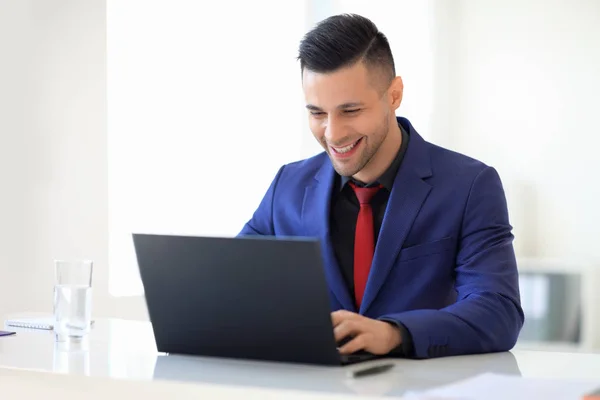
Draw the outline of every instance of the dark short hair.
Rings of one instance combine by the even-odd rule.
[[[354,14],[342,14],[329,17],[319,23],[305,35],[300,44],[298,59],[301,65],[301,70],[307,69],[319,73],[325,73],[332,72],[344,67],[350,66],[361,60],[369,67],[379,67],[390,82],[396,75],[394,62],[391,50],[386,36],[380,32],[372,21],[362,16]]]

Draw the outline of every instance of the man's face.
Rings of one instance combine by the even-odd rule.
[[[304,69],[303,74],[303,89],[309,115],[309,125],[313,134],[328,154],[335,169],[341,176],[353,176],[365,168],[377,153],[388,134],[389,129],[391,108],[384,93],[377,87],[376,78],[361,61],[351,66],[343,68],[330,73],[319,73]]]

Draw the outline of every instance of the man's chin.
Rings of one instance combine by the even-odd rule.
[[[329,157],[333,167],[338,174],[342,176],[349,177],[353,176],[359,172],[365,166],[360,164],[360,160],[363,158],[358,154],[356,154],[351,157],[347,159],[340,159],[336,157],[328,152]]]
[[[355,166],[343,165],[339,165],[341,164],[332,160],[332,164],[334,168],[335,171],[341,176],[349,177],[353,176],[361,170],[359,168],[358,170]]]

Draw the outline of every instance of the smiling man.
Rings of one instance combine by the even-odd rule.
[[[331,301],[333,328],[343,354],[364,350],[375,354],[423,358],[510,350],[514,346],[524,320],[520,303],[518,276],[504,191],[497,171],[481,162],[431,144],[423,139],[407,119],[395,116],[403,97],[403,80],[396,75],[394,61],[387,39],[369,19],[356,15],[338,15],[324,20],[303,38],[298,52],[310,129],[325,151],[315,157],[285,165],[280,169],[255,213],[241,231],[241,235],[316,236],[321,240]]]

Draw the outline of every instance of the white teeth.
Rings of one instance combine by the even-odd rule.
[[[350,145],[346,146],[342,148],[334,148],[334,150],[338,153],[343,154],[348,152],[354,148],[358,142],[358,141]]]

